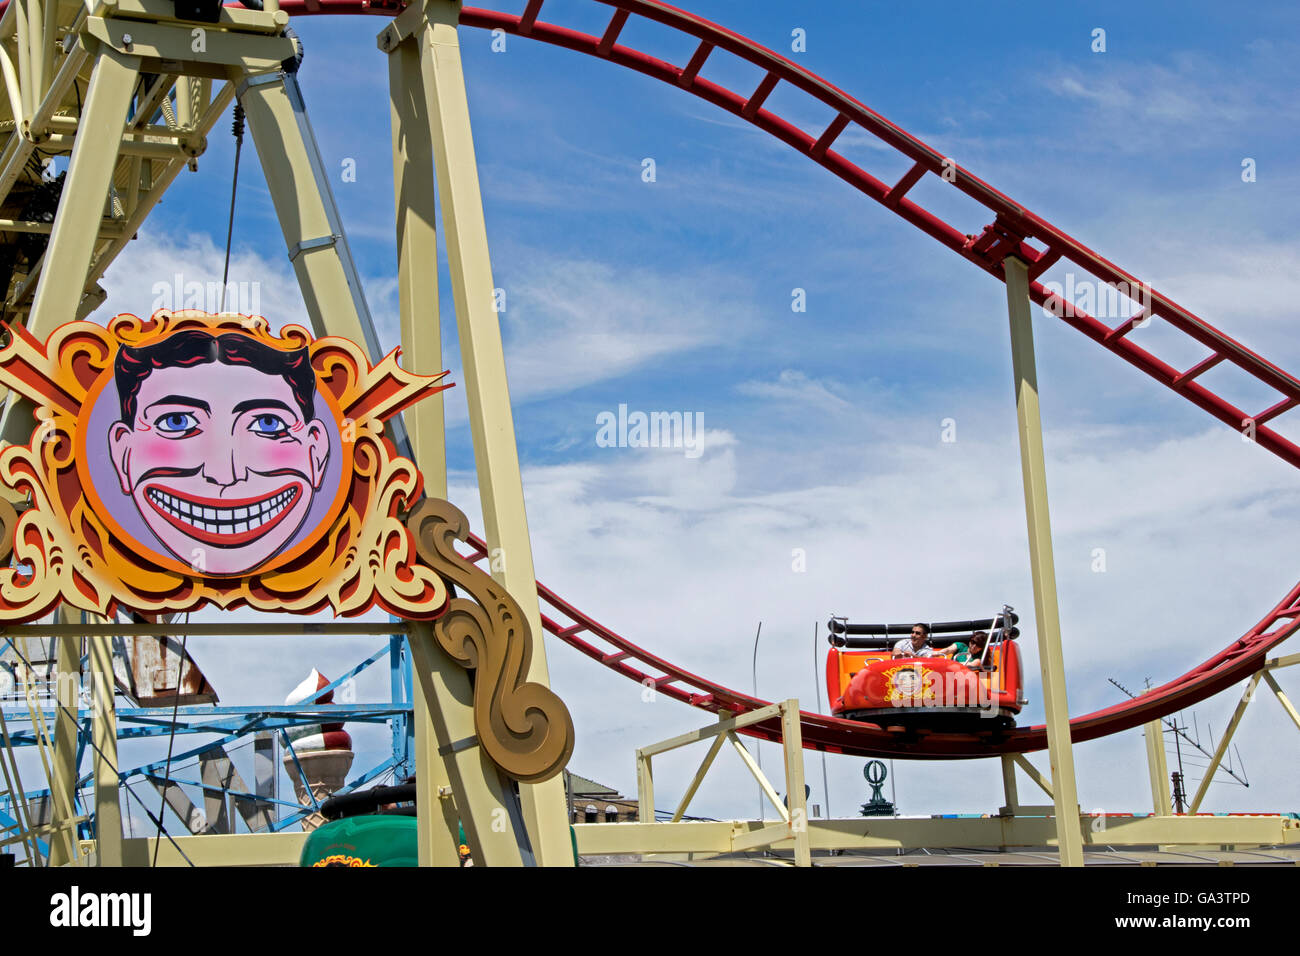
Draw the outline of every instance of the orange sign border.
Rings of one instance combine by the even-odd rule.
[[[433,619],[443,612],[449,596],[440,575],[419,562],[412,537],[399,516],[420,497],[423,482],[413,462],[397,455],[385,433],[383,422],[419,399],[447,387],[439,376],[418,376],[397,366],[398,349],[372,366],[360,345],[338,337],[313,338],[302,326],[288,325],[275,335],[264,317],[161,310],[146,320],[124,312],[103,326],[87,322],[70,322],[53,330],[43,344],[21,327],[9,326],[9,343],[0,353],[0,382],[34,402],[37,427],[29,445],[11,445],[0,452],[0,483],[29,498],[30,505],[17,520],[12,544],[16,567],[0,568],[0,621],[33,620],[63,601],[87,611],[110,616],[119,606],[147,614],[189,611],[208,605],[310,614],[329,606],[340,616],[359,615],[377,604],[407,619]],[[242,334],[279,349],[308,348],[317,382],[341,439],[342,477],[326,518],[291,548],[244,575],[207,575],[125,532],[99,497],[85,464],[88,451],[85,429],[95,402],[112,379],[114,358],[123,345],[149,344],[184,329],[202,329],[215,335]]]

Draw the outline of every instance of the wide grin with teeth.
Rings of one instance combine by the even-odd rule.
[[[265,497],[231,500],[187,497],[161,485],[147,487],[146,497],[152,508],[174,527],[196,540],[219,547],[240,547],[265,535],[289,514],[302,492],[298,483],[292,483]]]

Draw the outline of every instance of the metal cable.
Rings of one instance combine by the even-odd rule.
[[[232,242],[239,164],[243,140],[245,116],[242,104],[236,102],[234,109],[234,118],[232,124],[232,132],[235,138],[235,151],[228,228],[219,312],[224,313]]]

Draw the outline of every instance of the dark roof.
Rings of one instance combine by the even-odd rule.
[[[570,773],[571,787],[573,793],[586,795],[605,794],[616,796],[620,793],[614,788],[609,787],[574,773]]]

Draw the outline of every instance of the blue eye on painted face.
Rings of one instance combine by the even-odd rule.
[[[197,417],[191,413],[185,412],[172,412],[160,416],[155,423],[155,428],[160,432],[167,435],[178,435],[193,430],[198,424]]]
[[[254,433],[270,437],[286,435],[289,427],[278,415],[263,413],[255,416],[250,424],[249,430]]]

